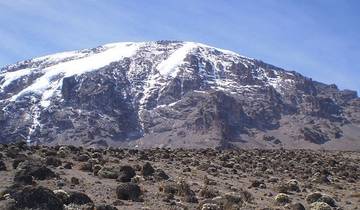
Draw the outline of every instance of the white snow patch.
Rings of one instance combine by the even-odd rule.
[[[143,96],[139,101],[139,102],[142,109],[145,103],[146,103],[148,99],[151,95],[153,89],[155,89],[156,85],[160,85],[160,82],[158,80],[158,75],[156,75],[152,74],[145,83],[144,85]]]
[[[285,79],[281,77],[278,71],[274,70],[274,72],[276,76],[277,77],[273,78],[267,76],[268,84],[275,88],[278,92],[282,93],[282,91],[281,89],[284,84],[293,84],[294,82],[294,80],[292,79]]]
[[[176,76],[179,65],[181,65],[186,57],[187,54],[193,49],[197,47],[199,45],[191,42],[185,42],[183,46],[178,49],[174,52],[165,60],[158,65],[157,68],[160,74],[166,76],[170,76],[174,77]]]
[[[268,78],[268,83],[277,90],[279,90],[282,81],[280,77],[275,77],[277,78]]]
[[[6,87],[12,83],[14,81],[22,77],[23,76],[30,74],[33,69],[29,68],[25,69],[19,70],[12,72],[8,72],[2,73],[1,72],[0,77],[4,77],[4,83],[0,86],[0,90],[4,89]]]
[[[41,110],[40,112],[40,107],[36,105],[33,105],[30,110],[30,115],[32,119],[32,124],[29,130],[26,141],[28,145],[31,145],[33,142],[31,138],[31,137],[38,127],[40,127],[40,123],[39,121]],[[34,99],[32,99],[33,101],[34,104]]]
[[[41,100],[40,105],[45,108],[49,106],[50,106],[51,102],[50,100]]]
[[[70,77],[68,76],[78,75],[98,69],[110,64],[112,62],[118,61],[125,57],[129,57],[136,53],[142,43],[126,43],[120,43],[105,45],[103,46],[107,49],[102,52],[95,54],[90,55],[86,57],[57,64],[46,68],[41,71],[45,74],[39,78],[30,86],[23,90],[19,93],[17,95],[13,96],[11,100],[16,100],[20,96],[26,93],[31,92],[37,93],[42,95],[42,105],[46,107],[49,103],[47,101],[54,93],[60,86],[64,77]]]
[[[253,58],[247,57],[239,54],[233,51],[228,50],[215,47],[200,43],[197,44],[197,45],[202,47],[214,49],[219,51],[225,54],[229,54],[235,56],[236,56],[247,59],[251,60],[255,60]]]
[[[199,93],[207,94],[208,92],[200,90],[195,90],[192,92]]]
[[[53,62],[56,61],[60,61],[69,58],[76,57],[80,57],[82,55],[87,55],[84,53],[82,53],[78,51],[70,51],[66,52],[63,52],[50,55],[48,55],[36,58],[31,61],[39,62],[37,61],[43,61],[45,60]]]
[[[175,106],[179,101],[177,101],[167,104],[158,105],[157,108],[171,107]]]

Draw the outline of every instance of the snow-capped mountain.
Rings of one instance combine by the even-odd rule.
[[[360,149],[360,101],[356,92],[347,90],[341,91],[334,85],[327,85],[313,81],[293,71],[287,71],[255,59],[242,56],[237,53],[193,42],[159,41],[157,42],[123,43],[108,44],[96,48],[55,54],[28,60],[4,67],[0,72],[0,142],[7,142],[25,140],[30,143],[65,144],[103,146],[130,146],[137,147],[160,146],[183,147],[226,147],[230,146],[251,147],[325,148],[334,149]]]

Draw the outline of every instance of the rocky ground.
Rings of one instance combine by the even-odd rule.
[[[360,209],[360,154],[355,152],[336,152],[297,150],[229,150],[222,151],[210,149],[192,150],[178,149],[174,150],[166,149],[137,150],[111,148],[107,149],[88,149],[71,146],[59,146],[55,147],[37,146],[29,147],[22,143],[14,144],[0,145],[0,209],[43,209],[60,210],[87,209],[92,210],[135,209],[197,209],[202,210],[269,209],[290,209],[294,210],[309,209],[313,210],[350,209]]]

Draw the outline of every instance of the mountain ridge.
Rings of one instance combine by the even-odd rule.
[[[288,147],[295,148],[360,149],[359,134],[356,130],[359,125],[359,99],[356,91],[340,90],[335,86],[314,81],[294,71],[290,71],[229,51],[194,42],[167,41],[135,42],[113,43],[89,49],[60,53],[27,60],[3,67],[0,72],[0,105],[2,112],[0,116],[0,135],[2,142],[8,142],[10,138],[20,139],[35,143],[58,144],[83,144],[89,146],[102,146],[117,145],[135,147],[227,147],[232,146],[270,148]],[[288,135],[286,130],[292,131]]]

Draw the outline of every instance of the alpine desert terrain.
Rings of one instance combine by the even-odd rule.
[[[355,152],[318,151],[298,150],[269,150],[251,149],[247,150],[183,149],[167,149],[163,148],[139,150],[114,148],[96,149],[71,146],[34,146],[28,147],[24,143],[0,145],[0,208],[5,210],[16,209],[68,210],[83,209],[90,210],[143,209],[156,210],[161,209],[235,210],[281,210],[285,209],[294,210],[337,210],[342,209],[347,210],[360,209],[360,155]]]

